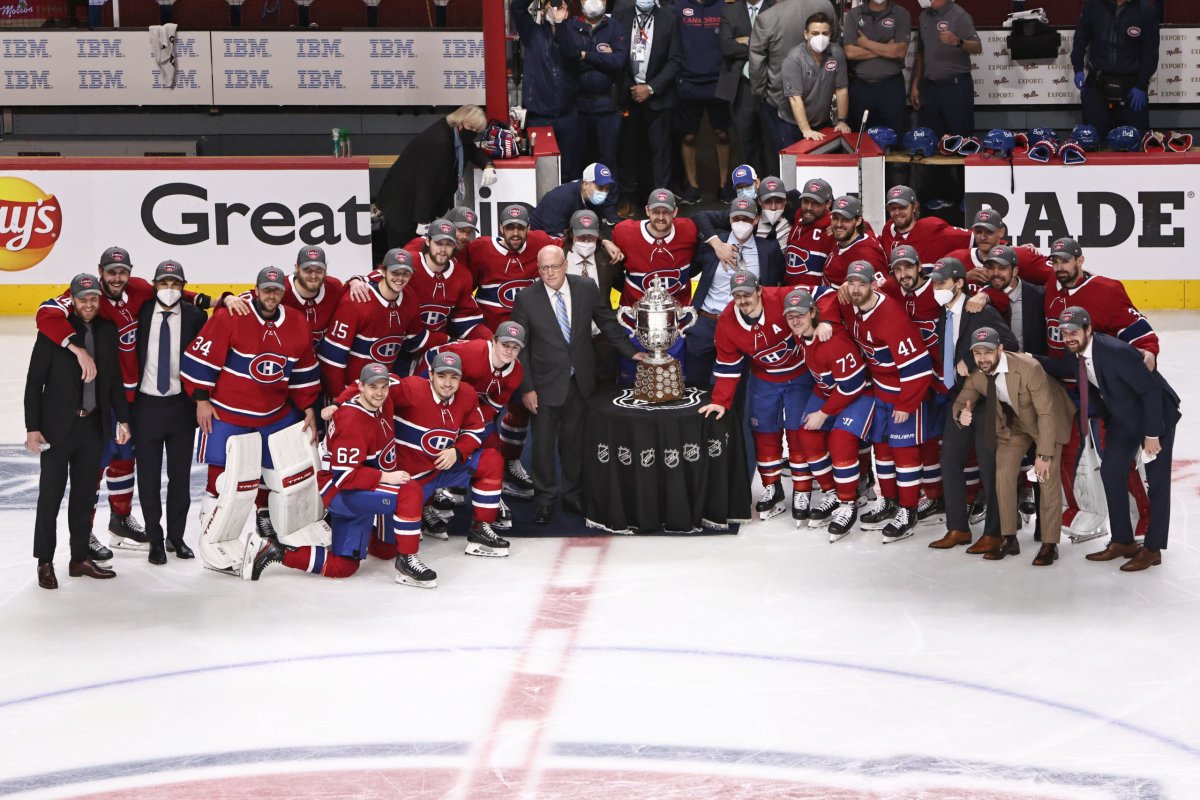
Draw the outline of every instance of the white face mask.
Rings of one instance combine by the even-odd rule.
[[[782,216],[785,209],[771,209],[769,210],[764,210],[763,215],[769,224],[774,225]]]
[[[182,294],[180,289],[159,289],[156,294],[159,303],[166,307],[171,307],[180,301]]]
[[[584,16],[589,19],[596,19],[604,14],[605,5],[603,0],[584,0],[582,7],[582,11]]]
[[[731,222],[731,230],[737,240],[742,241],[746,240],[752,235],[754,228],[754,223],[742,220]]]
[[[573,248],[577,255],[583,258],[591,258],[594,254],[597,246],[595,242],[576,242]]]
[[[954,299],[954,293],[952,290],[940,289],[933,289],[934,300],[941,306],[946,306]]]
[[[830,41],[830,36],[823,34],[819,34],[812,36],[809,40],[810,46],[815,53],[822,53],[828,48]]]
[[[927,9],[931,7],[933,0],[918,0],[919,6],[923,9]]]

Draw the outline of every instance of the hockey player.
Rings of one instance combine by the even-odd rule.
[[[383,277],[378,283],[369,285],[370,298],[361,302],[348,295],[340,302],[318,351],[324,390],[329,397],[337,397],[368,363],[377,362],[390,366],[402,355],[412,357],[430,346],[446,342],[445,333],[430,333],[421,321],[417,300],[411,291],[405,291],[414,272],[412,254],[406,250],[397,248],[387,251],[382,264]]]
[[[764,490],[755,508],[762,520],[783,512],[784,495],[781,480],[783,461],[783,439],[787,437],[793,493],[792,501],[793,519],[808,519],[812,483],[800,438],[804,410],[812,393],[813,381],[804,364],[804,359],[783,316],[783,302],[789,287],[761,287],[754,273],[741,269],[729,279],[733,301],[718,318],[715,336],[717,355],[713,373],[715,379],[711,402],[698,410],[706,416],[716,413],[718,420],[732,405],[736,389],[748,359],[751,371],[747,394],[747,406],[756,450],[757,466]],[[831,320],[837,293],[827,292]],[[826,322],[822,333],[827,339],[833,328]]]
[[[472,209],[465,206],[456,206],[448,212],[445,218],[453,224],[456,237],[455,256],[461,256],[472,242],[476,240],[480,232],[478,214]],[[428,236],[417,236],[404,245],[404,249],[409,251],[415,256],[420,256],[428,240]]]
[[[277,535],[267,512],[269,492],[277,496],[270,504],[282,528],[278,535],[288,535],[316,521],[307,517],[317,492],[310,443],[315,433],[313,405],[320,388],[319,369],[311,347],[311,329],[296,310],[283,307],[287,277],[282,270],[270,266],[258,272],[250,315],[240,316],[219,310],[185,351],[180,374],[185,390],[196,402],[196,414],[201,433],[197,459],[209,465],[202,519],[201,553],[209,567],[236,574],[241,568],[239,558],[258,551],[254,541],[239,547],[241,528],[249,511],[251,497],[259,510],[258,533],[266,538]],[[224,477],[229,452],[234,454],[233,474]],[[286,448],[287,463],[276,463],[280,445]],[[290,504],[298,498],[311,501],[302,511]],[[266,488],[259,489],[260,466],[262,478]],[[303,418],[302,428],[292,428]]]
[[[114,245],[101,254],[98,267],[102,291],[98,315],[116,325],[118,332],[119,364],[127,402],[133,404],[140,377],[136,350],[139,313],[146,302],[154,302],[156,290],[146,279],[131,276],[132,264],[127,250]],[[110,509],[109,531],[112,535],[111,546],[123,549],[149,550],[148,537],[139,521],[131,515],[135,477],[135,456],[132,440],[117,446],[110,430],[102,461]],[[85,381],[94,378],[96,367],[68,319],[71,306],[70,291],[47,300],[39,306],[35,319],[38,332],[71,351],[79,361]],[[203,309],[208,308],[211,301],[207,295],[185,291],[182,298]],[[112,553],[93,537],[90,544],[94,560],[108,560]],[[115,430],[115,421],[104,421],[105,427]]]
[[[973,246],[952,251],[948,256],[958,258],[967,268],[968,285],[984,287],[999,311],[1003,314],[1009,300],[999,291],[993,292],[988,287],[990,278],[987,268],[988,257],[994,247],[1003,244],[1011,245],[1006,224],[998,211],[992,208],[984,208],[976,213],[972,223]],[[1017,267],[1024,280],[1042,287],[1054,279],[1054,272],[1049,258],[1031,245],[1019,245],[1012,248],[1017,257]]]
[[[401,503],[400,498],[420,491],[407,472],[396,469],[396,448],[389,391],[391,377],[386,366],[372,362],[361,367],[357,383],[357,394],[338,408],[328,425],[328,464],[318,475],[318,485],[331,522],[332,537],[330,546],[313,545],[289,548],[272,539],[264,539],[254,559],[251,580],[258,580],[263,570],[272,563],[333,578],[352,576],[367,555],[371,532],[378,519],[394,537],[396,531],[408,531],[414,536],[421,526],[419,510],[409,519],[401,514],[401,505],[407,510],[413,508],[413,502]]]
[[[833,197],[832,187],[823,179],[815,178],[805,182],[800,198],[800,209],[797,213],[787,243],[785,255],[785,284],[814,288],[822,284],[827,260],[837,243],[828,234]]]
[[[784,299],[784,316],[803,353],[805,363],[814,381],[814,389],[804,412],[803,427],[799,435],[811,474],[826,494],[820,503],[811,504],[808,525],[814,528],[828,525],[830,542],[837,541],[849,533],[857,520],[857,492],[859,477],[859,441],[870,437],[875,405],[867,384],[866,365],[860,352],[846,331],[838,324],[827,341],[821,341],[816,334],[822,320],[813,296],[807,289],[793,289]]]
[[[632,307],[641,299],[651,277],[662,277],[667,279],[667,291],[682,305],[687,305],[691,296],[690,267],[697,245],[697,228],[690,219],[677,217],[676,197],[669,189],[662,188],[651,191],[646,206],[647,221],[624,220],[613,228],[612,241],[625,256],[625,284],[621,294],[621,305]]]
[[[923,263],[931,263],[953,251],[970,247],[972,239],[971,231],[950,225],[937,217],[921,218],[916,192],[908,186],[898,185],[888,189],[886,207],[890,221],[884,228],[880,240],[887,254],[897,243],[908,243],[916,249]]]
[[[873,266],[881,279],[888,272],[888,263],[885,251],[874,234],[865,228],[862,216],[862,203],[856,198],[849,195],[834,199],[830,216],[830,230],[834,240],[835,247],[826,263],[822,279],[823,285],[837,288],[845,281],[848,265],[857,261],[866,261]]]
[[[853,308],[849,331],[866,359],[876,401],[875,417],[872,435],[875,445],[876,469],[884,499],[875,510],[864,515],[860,526],[867,530],[882,528],[885,544],[913,536],[919,499],[921,465],[920,446],[927,434],[923,406],[932,378],[932,365],[918,330],[898,302],[875,289],[876,267],[868,261],[856,261],[849,266],[846,279]]]

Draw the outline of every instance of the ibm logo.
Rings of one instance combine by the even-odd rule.
[[[344,58],[341,50],[342,40],[338,38],[332,39],[323,39],[301,38],[296,41],[298,58]]]
[[[416,70],[371,70],[371,90],[397,90],[410,89],[415,90],[419,88],[414,79]]]
[[[49,82],[50,70],[4,70],[6,90],[50,90],[54,88]]]
[[[199,89],[200,87],[196,79],[197,69],[178,69],[176,75],[175,89]],[[156,68],[153,72],[153,88],[165,88],[168,84],[162,81],[162,72]]]
[[[483,42],[481,38],[463,39],[456,39],[448,38],[443,40],[443,58],[466,59],[482,59],[484,55]]]
[[[124,70],[78,70],[79,81],[78,88],[82,90],[104,90],[123,89],[127,88],[123,81]]]
[[[443,90],[468,90],[483,89],[485,85],[484,70],[443,70],[444,81]]]
[[[224,71],[225,77],[225,89],[245,89],[249,90],[258,89],[272,89],[273,87],[270,83],[270,70],[247,70],[236,69]]]
[[[177,58],[194,58],[198,56],[195,49],[197,40],[194,36],[185,38],[180,36],[176,38],[176,44],[175,46]]]
[[[50,58],[47,48],[48,39],[14,39],[4,41],[3,54],[5,58],[41,58],[46,59]]]
[[[77,46],[77,57],[82,58],[125,58],[121,50],[121,40],[90,38],[80,38],[76,40]]]
[[[369,42],[369,58],[417,58],[414,49],[414,39],[379,39],[371,38]]]
[[[297,70],[298,81],[297,88],[311,90],[336,89],[344,89],[342,81],[342,70],[317,70]]]
[[[224,58],[270,58],[267,39],[239,38],[225,38],[224,43]]]

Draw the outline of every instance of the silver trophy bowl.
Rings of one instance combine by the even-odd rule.
[[[695,324],[697,316],[692,306],[682,306],[666,291],[667,282],[665,278],[651,278],[643,298],[634,306],[622,306],[617,316],[619,323],[633,334],[638,342],[649,353],[642,363],[657,366],[669,364],[676,360],[666,353],[676,343],[683,332]]]

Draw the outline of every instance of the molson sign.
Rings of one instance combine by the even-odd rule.
[[[62,231],[63,223],[61,207],[55,196],[42,190],[38,185],[20,178],[0,176],[0,271],[11,272],[26,270],[44,260],[57,244]]]

